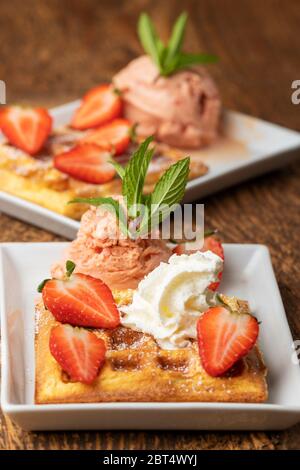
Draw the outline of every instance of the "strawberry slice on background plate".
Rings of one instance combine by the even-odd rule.
[[[72,381],[80,382],[86,384],[91,384],[97,377],[101,368],[104,365],[106,349],[104,341],[93,333],[82,328],[75,328],[69,325],[59,325],[52,328],[50,335],[49,344],[50,352],[62,368],[69,376]]]
[[[126,150],[130,143],[130,131],[132,127],[128,120],[122,119],[115,119],[115,120],[95,130],[89,132],[80,142],[87,143],[94,143],[98,145],[105,150],[110,151],[116,155],[120,155]]]
[[[224,250],[221,241],[215,236],[214,232],[208,231],[204,236],[204,240],[203,247],[199,250],[202,252],[211,251],[220,257],[224,262]],[[197,252],[198,250],[187,249],[186,244],[184,243],[180,243],[173,249],[173,253],[178,255],[185,254],[191,254]],[[219,281],[210,284],[209,289],[214,291],[218,289],[222,276],[223,272],[221,270],[218,275]],[[188,244],[191,246],[191,243]]]
[[[96,87],[87,92],[83,98],[81,104],[74,114],[71,123],[72,127],[79,130],[83,130],[99,126],[112,120],[120,116],[122,109],[122,102],[120,97],[114,90],[113,86],[110,84],[105,84]]]
[[[11,144],[33,156],[40,151],[48,137],[51,131],[52,125],[52,118],[46,109],[40,107],[36,108],[32,108],[19,106],[6,106],[0,110],[0,128]]]
[[[197,324],[197,331],[199,351],[203,367],[208,374],[212,376],[218,376],[222,375],[232,367],[236,362],[247,354],[255,344],[259,333],[259,325],[255,317],[247,313],[240,313],[223,306],[209,308],[200,318]]]
[[[77,145],[70,150],[54,156],[53,163],[54,167],[60,171],[69,175],[78,180],[93,184],[102,184],[108,182],[114,178],[116,171],[110,162],[111,154],[102,149],[97,145],[93,143],[84,143]]]
[[[46,308],[52,313],[56,320],[62,323],[68,323],[75,326],[81,326],[95,328],[116,328],[120,323],[120,316],[111,291],[103,281],[81,273],[73,274],[76,265],[70,261],[66,261],[67,272],[65,279],[49,279],[42,282],[38,289],[42,294],[43,301]]]

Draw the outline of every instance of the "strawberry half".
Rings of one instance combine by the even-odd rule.
[[[6,106],[0,112],[0,128],[11,144],[32,155],[36,154],[43,146],[51,131],[52,125],[52,119],[46,109],[42,108],[30,108],[18,106]]]
[[[130,143],[130,131],[132,127],[128,120],[122,119],[115,119],[115,120],[95,130],[88,133],[80,142],[85,142],[94,143],[101,147],[101,148],[112,152],[116,155],[118,155],[122,153],[126,150]]]
[[[62,172],[67,174],[78,180],[93,184],[101,184],[112,180],[116,173],[113,165],[109,162],[110,154],[102,149],[94,143],[86,143],[77,145],[70,150],[60,154],[55,155],[53,163],[55,168]]]
[[[68,278],[62,280],[52,279],[46,281],[42,288],[42,295],[45,307],[53,314],[57,321],[77,326],[81,326],[97,328],[116,328],[120,323],[120,318],[118,310],[113,298],[112,293],[108,286],[102,281],[85,274],[77,273]]]
[[[71,380],[87,384],[91,384],[96,378],[100,369],[104,365],[106,349],[104,341],[91,332],[80,328],[74,328],[69,325],[59,325],[52,328],[50,335],[49,344],[50,352],[62,368],[69,376]]]
[[[89,91],[83,98],[81,105],[76,111],[71,122],[71,126],[76,129],[82,130],[99,126],[112,120],[120,116],[122,109],[122,103],[121,99],[110,84],[104,84],[96,87]]]
[[[204,241],[203,246],[200,251],[202,252],[211,251],[220,257],[224,262],[224,250],[222,245],[219,239],[214,235],[204,236]],[[173,253],[178,255],[185,254],[191,254],[199,250],[193,250],[187,249],[185,243],[179,244],[173,249]],[[214,291],[218,289],[222,276],[223,272],[221,270],[218,275],[219,281],[210,284],[209,289]]]
[[[212,376],[219,376],[223,374],[234,365],[237,361],[248,353],[254,345],[258,337],[259,327],[257,320],[251,314],[234,312],[222,306],[218,306],[209,309],[199,319],[197,325],[199,352],[203,366],[207,373]]]

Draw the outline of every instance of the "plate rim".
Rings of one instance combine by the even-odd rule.
[[[283,405],[271,403],[256,403],[184,402],[123,402],[101,403],[82,403],[48,404],[40,405],[33,403],[12,403],[9,399],[8,383],[9,371],[8,328],[5,307],[5,295],[1,295],[4,291],[5,287],[4,268],[3,256],[6,248],[11,249],[18,247],[25,247],[29,250],[37,246],[41,247],[50,246],[63,246],[68,244],[68,242],[5,242],[0,244],[0,281],[1,337],[1,407],[4,412],[10,414],[35,413],[48,412],[55,411],[59,412],[72,411],[115,411],[113,410],[126,411],[135,410],[139,412],[147,410],[157,411],[162,410],[178,411],[179,410],[212,411],[221,410],[225,412],[236,410],[256,412],[290,413],[300,417],[300,398],[299,405]],[[267,262],[269,274],[272,280],[273,288],[283,314],[282,320],[292,341],[293,339],[287,318],[272,264],[269,250],[267,246],[263,244],[247,243],[224,243],[225,249],[234,247],[250,249],[259,249],[264,255]],[[300,367],[299,369],[299,380],[300,378]]]

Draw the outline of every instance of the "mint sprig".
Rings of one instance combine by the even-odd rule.
[[[185,53],[181,50],[183,43],[188,15],[184,11],[178,18],[173,26],[170,38],[166,46],[159,37],[156,31],[153,23],[151,19],[146,13],[142,13],[139,18],[138,25],[138,35],[145,52],[150,56],[158,68],[161,75],[167,76],[181,69],[187,68],[199,64],[205,64],[215,62],[219,59],[215,55],[207,54],[197,54]]]
[[[169,167],[156,184],[152,194],[143,194],[143,189],[148,168],[155,149],[148,147],[152,141],[152,137],[148,137],[138,148],[134,153],[125,168],[119,169],[119,173],[122,180],[122,194],[124,198],[124,205],[119,203],[119,201],[110,197],[80,198],[73,199],[68,203],[83,203],[96,206],[105,205],[107,209],[114,213],[119,220],[120,228],[125,235],[130,238],[134,238],[145,235],[167,217],[174,209],[174,205],[179,203],[183,197],[188,177],[190,160],[188,157],[178,161]],[[131,221],[139,222],[132,224],[136,227],[134,235],[129,227]],[[120,165],[116,162],[116,168]]]

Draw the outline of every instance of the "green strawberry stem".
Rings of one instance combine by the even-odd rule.
[[[67,260],[66,263],[66,274],[68,278],[71,276],[76,266],[74,262],[70,260]]]
[[[46,283],[50,280],[52,279],[46,278],[48,279],[45,279],[38,285],[37,290],[40,294],[41,293]]]

